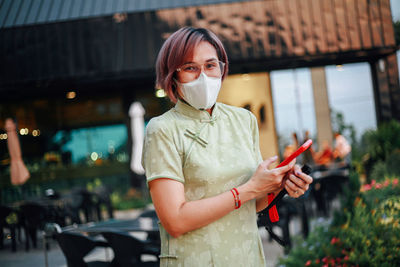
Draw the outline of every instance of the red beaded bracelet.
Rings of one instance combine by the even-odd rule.
[[[241,203],[238,190],[236,188],[232,188],[234,189],[231,189],[231,191],[234,197],[235,203],[235,209],[239,209],[241,207]]]

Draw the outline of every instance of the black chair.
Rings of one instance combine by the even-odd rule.
[[[4,245],[3,240],[4,242],[4,231],[3,233],[4,228],[8,228],[10,232],[11,242],[11,248],[14,253],[16,250],[16,233],[18,228],[18,231],[20,226],[19,221],[19,215],[17,211],[11,208],[6,206],[0,205],[0,249],[3,249]]]
[[[96,221],[95,217],[96,215],[96,209],[97,195],[91,192],[90,192],[85,188],[79,188],[79,187],[72,190],[72,194],[78,201],[78,198],[80,202],[78,206],[78,209],[83,211],[86,223]]]
[[[147,236],[147,240],[151,243],[160,247],[161,245],[160,235],[159,232],[149,232]],[[153,220],[157,221],[159,220],[155,210],[154,209],[150,209],[142,212],[138,217],[138,219],[143,218],[150,218]]]
[[[284,250],[285,254],[289,253],[292,246],[289,226],[290,222],[293,217],[298,216],[301,218],[302,230],[303,237],[306,238],[309,232],[309,222],[307,209],[305,204],[309,196],[310,189],[304,195],[299,198],[295,199],[289,197],[285,197],[276,204],[279,213],[280,221],[273,223],[271,223],[267,212],[264,210],[258,214],[258,218],[257,223],[259,227],[270,225],[272,229],[273,227],[277,227],[281,228],[282,232],[282,237],[280,237],[285,244]],[[270,232],[270,241],[273,238]]]
[[[48,217],[48,221],[52,223],[55,223],[62,227],[66,226],[66,217],[65,206],[63,202],[61,197],[62,197],[58,192],[50,188],[45,190],[45,194],[43,200],[49,204],[48,207],[47,213]]]
[[[113,208],[110,196],[111,192],[111,191],[108,187],[101,185],[103,186],[96,187],[93,192],[96,197],[97,202],[96,200],[95,206],[96,208],[97,218],[100,222],[103,218],[101,211],[101,207],[103,206],[105,207],[107,211],[107,215],[109,219],[114,218],[113,213]]]
[[[276,206],[279,212],[279,221],[272,223],[269,218],[268,212],[264,210],[258,214],[257,224],[259,228],[260,227],[269,225],[272,229],[275,227],[279,227],[282,231],[282,236],[279,238],[286,244],[280,244],[283,245],[286,253],[288,253],[292,245],[290,237],[289,226],[290,221],[293,216],[298,215],[295,204],[286,198],[284,198],[276,204]],[[270,233],[269,238],[270,242],[274,238],[272,233]]]
[[[111,266],[110,262],[98,261],[85,262],[84,257],[96,247],[108,247],[108,243],[103,241],[96,240],[92,238],[83,235],[79,233],[69,232],[63,232],[56,235],[56,239],[67,261],[67,267],[106,267]]]
[[[149,242],[138,239],[125,232],[104,232],[102,234],[107,241],[114,252],[114,257],[112,261],[112,266],[119,267],[128,267],[139,266],[137,267],[145,266],[150,267],[154,266],[159,266],[158,255],[160,254],[160,250],[158,246],[154,246]],[[149,255],[154,255],[157,259],[157,261],[153,261],[143,262],[141,256],[146,254]]]
[[[69,194],[63,196],[62,199],[64,203],[65,211],[65,217],[69,218],[71,224],[74,223],[80,224],[83,223],[80,215],[82,211],[84,218],[84,222],[86,223],[90,222],[95,221],[96,211],[96,201],[97,196],[84,188],[77,187],[72,190]]]
[[[47,208],[39,203],[31,202],[26,202],[19,207],[21,215],[21,219],[25,234],[25,247],[27,252],[30,248],[30,241],[32,241],[33,247],[37,249],[37,234],[38,230],[43,229],[44,226],[48,218],[47,213]]]
[[[144,211],[140,213],[138,217],[141,218],[139,217],[145,218],[149,218],[158,219],[158,217],[155,210],[153,209],[147,209],[149,210],[144,210]]]
[[[75,194],[70,193],[63,196],[62,195],[62,200],[64,205],[64,209],[65,219],[66,225],[73,224],[81,224],[82,222],[80,216],[80,208],[82,204],[83,199],[81,195]]]
[[[323,177],[313,182],[311,186],[312,190],[312,194],[314,198],[316,205],[317,209],[317,213],[321,214],[326,217],[330,214],[332,201],[342,193],[348,182],[348,176],[342,175],[340,174],[338,175],[334,173]]]

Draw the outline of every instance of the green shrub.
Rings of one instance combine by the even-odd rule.
[[[377,179],[383,179],[389,175],[400,175],[400,122],[393,120],[389,122],[383,123],[375,130],[371,130],[367,131],[363,134],[360,146],[361,154],[363,154],[362,159],[364,172],[366,173],[367,182],[370,183],[372,178]]]
[[[400,186],[398,185],[399,179],[395,178],[393,179],[387,179],[382,182],[377,182],[374,180],[369,184],[365,185],[361,188],[361,192],[360,196],[365,204],[372,210],[375,206],[389,198],[393,196],[400,196]]]
[[[400,176],[400,149],[396,149],[398,150],[393,151],[389,157],[388,157],[386,165],[387,171],[387,175],[392,177],[397,176],[397,177]]]
[[[371,175],[369,176],[374,177],[379,177],[378,180],[382,180],[387,176],[388,172],[387,165],[386,163],[382,161],[379,161],[375,163],[372,168]]]
[[[381,181],[385,179],[385,178],[399,176],[400,174],[400,150],[395,150],[387,157],[386,161],[379,161],[374,164],[372,168],[371,175],[369,176],[374,177],[378,177],[377,181]]]
[[[371,210],[360,198],[355,204],[354,214],[348,217],[348,221],[340,227],[331,230],[336,236],[331,240],[331,244],[335,247],[336,252],[340,251],[340,255],[335,255],[337,263],[345,262],[351,266],[359,265],[360,266],[399,266],[400,260],[400,229],[397,221],[397,225],[393,224],[385,223],[385,218],[387,219],[386,205],[388,207],[389,200],[384,201],[381,205],[377,205]],[[400,206],[400,198],[398,198],[396,203]],[[400,208],[397,212],[400,216]]]
[[[363,138],[363,142],[365,146],[366,151],[370,156],[375,162],[380,161],[385,161],[390,154],[394,151],[400,148],[400,122],[393,120],[389,122],[383,123],[375,130],[371,130],[364,133]]]
[[[399,179],[395,178],[386,180],[381,183],[375,181],[362,187],[359,196],[355,199],[353,207],[351,211],[347,210],[342,214],[336,214],[335,216],[343,216],[342,224],[333,224],[327,228],[318,228],[312,232],[303,244],[294,248],[286,258],[280,260],[280,266],[400,266],[400,192]]]
[[[356,172],[351,172],[349,176],[349,181],[348,186],[344,187],[343,189],[343,193],[341,197],[341,204],[342,210],[338,211],[335,211],[333,222],[333,225],[340,225],[344,223],[346,219],[344,215],[343,217],[343,212],[352,214],[353,212],[354,206],[354,202],[359,195],[360,188],[361,186],[359,176]]]
[[[151,203],[151,200],[146,198],[139,195],[132,195],[128,193],[123,193],[116,191],[111,194],[111,200],[113,207],[117,210],[118,210],[139,209],[144,207]]]

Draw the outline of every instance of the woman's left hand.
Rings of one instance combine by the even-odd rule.
[[[312,177],[302,172],[300,166],[296,165],[295,165],[292,170],[288,175],[288,179],[285,179],[284,186],[290,196],[294,198],[297,198],[303,195],[308,189],[313,180]]]

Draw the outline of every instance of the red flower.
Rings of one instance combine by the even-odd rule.
[[[386,180],[383,185],[385,186],[383,187],[387,187],[390,183],[390,181],[388,180]]]
[[[320,262],[320,259],[316,259],[315,262],[317,264],[321,263]]]
[[[369,184],[367,184],[363,186],[362,191],[367,191],[371,190],[372,186]]]
[[[372,180],[371,184],[373,187],[376,183],[376,180]]]
[[[343,259],[344,261],[348,261],[349,257],[347,254]]]
[[[311,265],[312,261],[310,260],[308,260],[305,265],[306,266],[307,266]]]
[[[344,249],[343,248],[341,252],[343,253],[341,254],[347,255],[348,252]]]
[[[331,242],[330,242],[332,245],[337,243],[340,242],[340,238],[333,237],[331,240]]]
[[[378,183],[375,185],[376,190],[377,189],[378,189],[382,188],[382,184]]]
[[[326,257],[325,256],[322,260],[323,263],[327,263],[328,262],[328,258]]]
[[[398,183],[399,181],[399,180],[397,178],[393,180],[392,183],[395,187]]]

